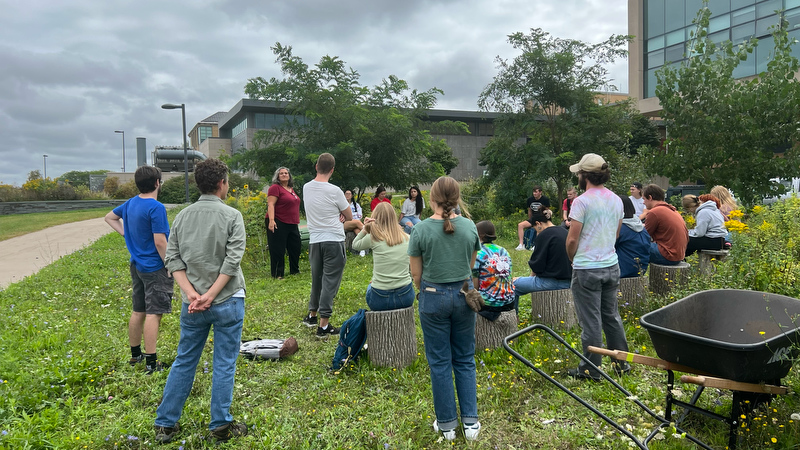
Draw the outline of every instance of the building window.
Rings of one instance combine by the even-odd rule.
[[[232,136],[236,136],[243,132],[247,129],[247,118],[244,118],[241,122],[234,127],[232,132]]]
[[[210,137],[214,137],[212,135],[212,127],[210,126],[200,126],[198,129],[199,138],[201,143],[205,140]]]

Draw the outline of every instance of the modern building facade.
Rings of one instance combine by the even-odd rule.
[[[661,109],[655,94],[657,70],[669,63],[680,63],[686,59],[692,35],[696,28],[692,22],[703,5],[702,0],[628,0],[628,32],[635,37],[629,47],[629,77],[630,95],[637,99],[639,109],[644,115],[657,116]],[[758,46],[746,61],[742,61],[733,73],[736,78],[751,77],[766,70],[774,45],[769,27],[780,24],[780,10],[789,24],[789,37],[800,40],[800,0],[710,0],[708,6],[711,13],[708,36],[715,42],[720,43],[729,40],[735,44],[741,43],[752,37],[758,38]],[[800,57],[800,45],[795,45],[792,50],[795,56]]]

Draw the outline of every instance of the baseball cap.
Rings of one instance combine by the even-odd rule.
[[[603,170],[603,165],[607,163],[601,156],[593,153],[586,153],[581,159],[578,163],[570,166],[570,171],[573,173],[577,173],[582,171],[587,172],[597,172]]]

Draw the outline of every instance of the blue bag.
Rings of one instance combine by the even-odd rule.
[[[338,370],[349,362],[356,361],[366,341],[366,337],[365,309],[359,309],[355,314],[348,319],[341,325],[340,332],[340,337],[332,362],[331,370]]]
[[[537,234],[536,230],[532,227],[525,230],[523,237],[523,243],[525,248],[529,250],[534,246],[534,241]]]

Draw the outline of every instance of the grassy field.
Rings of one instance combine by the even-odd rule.
[[[90,219],[104,217],[110,210],[110,208],[96,208],[83,210],[56,212],[50,212],[23,214],[7,215],[0,216],[0,241],[8,239],[57,225]]]
[[[405,369],[374,368],[366,358],[338,372],[328,372],[337,339],[319,340],[300,321],[306,311],[310,282],[309,264],[304,254],[300,274],[278,282],[268,278],[268,265],[246,268],[247,294],[243,339],[296,337],[301,350],[293,356],[275,363],[239,360],[232,409],[235,418],[250,424],[250,436],[227,443],[223,448],[252,449],[443,449],[448,448],[503,449],[628,449],[632,442],[501,349],[477,352],[478,404],[483,429],[477,442],[467,444],[460,433],[455,443],[444,442],[432,431],[433,409],[428,367],[417,317],[418,359]],[[152,425],[168,372],[146,376],[142,367],[128,367],[127,321],[130,311],[129,257],[122,237],[111,233],[90,246],[62,259],[0,292],[0,449],[83,448],[147,448],[154,444]],[[513,344],[520,353],[641,438],[656,422],[606,383],[577,382],[564,376],[566,369],[577,366],[577,358],[540,333],[533,333]],[[761,407],[753,420],[743,425],[740,449],[790,448],[800,441],[800,425],[789,416],[800,410],[798,396],[794,394],[777,397],[769,407]],[[212,355],[211,337],[199,365],[194,386],[185,408],[179,438],[165,449],[213,448],[207,437]],[[349,257],[331,323],[339,325],[360,307],[365,307],[364,294],[371,275],[371,257]],[[633,372],[619,381],[650,408],[663,413],[666,372],[635,364]],[[654,356],[649,336],[639,325],[638,317],[672,299],[655,298],[635,307],[621,307],[631,351]],[[727,445],[727,425],[691,414],[683,426],[712,447],[722,449]],[[179,337],[179,314],[164,316],[159,343],[160,359],[172,361]],[[730,410],[731,392],[707,389],[699,403],[726,416]],[[650,445],[655,449],[689,449],[695,446],[667,431]],[[512,252],[515,275],[527,275],[527,252]],[[529,325],[530,296],[522,297],[520,327]],[[574,346],[580,346],[580,329],[564,330],[563,337]],[[676,384],[675,395],[685,399],[692,395],[693,385]],[[796,386],[799,377],[794,369],[783,382]],[[498,242],[507,248],[516,247],[516,238]],[[693,280],[694,291],[703,288],[703,279]]]

